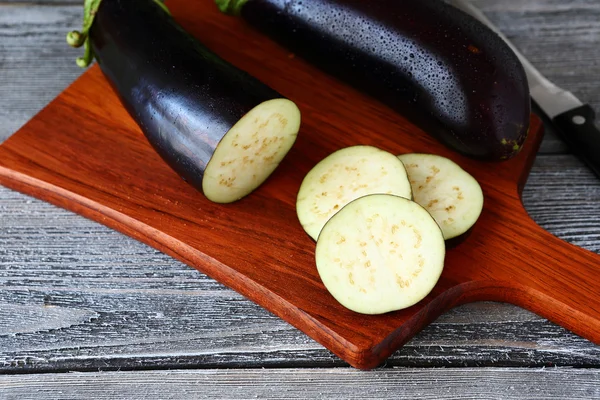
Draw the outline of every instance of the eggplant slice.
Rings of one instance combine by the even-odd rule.
[[[411,307],[429,294],[439,279],[443,268],[445,256],[445,243],[440,228],[427,211],[415,202],[398,196],[377,194],[365,196],[351,202],[331,218],[323,228],[317,242],[315,258],[319,274],[327,289],[340,304],[353,311],[365,314],[379,314]]]
[[[449,159],[438,155],[412,153],[397,156],[405,165],[411,185],[415,203],[416,202],[423,206],[433,217],[440,226],[446,240],[457,238],[469,231],[476,222],[482,212],[484,201],[484,195],[478,182],[468,173],[457,164]]]
[[[305,176],[298,193],[296,206],[298,218],[304,229],[313,239],[317,239],[322,228],[329,219],[349,202],[365,195],[379,193],[397,195],[411,199],[411,188],[404,165],[393,154],[371,146],[352,146],[336,151],[321,161]]]

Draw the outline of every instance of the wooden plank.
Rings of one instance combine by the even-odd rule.
[[[543,156],[539,155],[523,192],[523,202],[527,211],[533,219],[545,229],[565,240],[600,254],[600,180],[580,161],[571,155],[553,156]]]
[[[0,188],[0,217],[4,227],[0,232],[0,363],[3,371],[78,370],[147,367],[207,366],[316,365],[330,366],[345,365],[303,334],[241,296],[188,267],[121,234],[46,203]],[[600,347],[593,344],[527,311],[508,305],[489,303],[479,303],[457,308],[444,315],[392,356],[387,365],[412,366],[459,366],[600,365]],[[540,156],[537,169],[525,190],[524,197],[535,219],[541,219],[554,234],[567,237],[576,244],[600,251],[600,227],[588,221],[600,221],[600,183],[571,156]],[[576,224],[586,225],[587,229],[571,229]],[[563,206],[561,214],[551,211]]]
[[[65,42],[66,33],[71,29],[77,29],[82,23],[82,7],[65,5],[47,6],[20,4],[0,4],[0,143],[19,128],[82,73],[81,69],[75,65],[75,59],[81,55],[81,49],[72,49]]]
[[[456,369],[424,369],[420,370],[397,368],[383,369],[367,372],[338,369],[234,370],[188,370],[88,373],[13,375],[0,376],[0,392],[5,400],[77,399],[86,398],[99,399],[181,399],[249,399],[253,398],[286,399],[360,399],[369,398],[402,400],[407,399],[496,399],[500,400],[553,399],[587,400],[600,399],[600,370],[561,368],[535,369],[470,368]]]

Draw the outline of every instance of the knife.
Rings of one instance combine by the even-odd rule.
[[[570,92],[558,87],[543,76],[489,20],[485,15],[467,0],[449,0],[448,3],[479,20],[503,39],[518,57],[522,64],[527,75],[531,98],[549,119],[561,138],[570,146],[571,150],[583,160],[593,171],[600,178],[600,130],[596,124],[594,111],[589,105],[582,102]]]

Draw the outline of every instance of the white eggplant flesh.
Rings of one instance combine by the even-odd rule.
[[[326,288],[339,303],[353,311],[365,314],[381,314],[410,307],[425,298],[431,291],[441,276],[445,257],[445,242],[439,226],[425,209],[413,201],[398,196],[377,194],[362,197],[351,202],[331,218],[323,228],[317,242],[315,255],[318,272]]]
[[[245,115],[226,133],[217,146],[213,155],[207,165],[202,182],[203,192],[209,200],[219,203],[228,203],[238,200],[252,192],[264,182],[276,168],[294,144],[300,127],[301,117],[299,109],[292,101],[282,98],[265,101],[253,108]]]
[[[372,146],[352,146],[336,151],[322,160],[305,176],[298,193],[296,207],[298,217],[301,224],[309,236],[316,240],[321,230],[328,220],[351,201],[363,196],[371,194],[390,194],[407,198],[412,198],[411,188],[405,167],[399,159],[393,154]]]
[[[398,156],[406,168],[412,188],[413,200],[425,208],[433,217],[441,228],[446,240],[459,237],[471,229],[478,219],[483,209],[484,197],[481,187],[475,178],[450,159],[438,155],[428,154],[411,153]]]

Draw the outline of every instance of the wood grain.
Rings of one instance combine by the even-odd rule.
[[[6,139],[78,77],[83,72],[73,61],[80,55],[80,51],[65,45],[65,32],[81,24],[82,5],[72,6],[59,5],[53,6],[14,4],[7,5],[0,1],[0,143]]]
[[[499,399],[554,399],[587,400],[600,399],[600,371],[580,369],[514,369],[510,370],[497,368],[479,369],[434,369],[414,370],[394,368],[366,372],[337,369],[299,369],[273,370],[267,376],[260,370],[206,370],[188,371],[184,370],[162,371],[53,374],[0,376],[0,391],[6,400],[21,400],[47,398],[74,399],[91,398],[100,400],[120,398],[133,400],[138,399],[242,399],[256,398],[283,399],[359,399],[371,398],[384,399]],[[566,384],[574,389],[565,398],[563,390]]]
[[[443,311],[462,302],[485,299],[512,301],[542,314],[597,342],[600,320],[594,299],[581,303],[569,296],[577,286],[584,295],[597,291],[597,256],[565,244],[535,226],[520,205],[518,187],[524,183],[522,174],[529,169],[541,137],[538,123],[534,120],[533,136],[523,154],[497,171],[452,154],[394,114],[314,70],[300,60],[290,59],[285,51],[264,40],[234,19],[221,16],[209,6],[171,3],[172,12],[181,22],[227,59],[249,71],[299,103],[304,115],[304,131],[288,161],[253,197],[228,208],[208,203],[169,171],[145,143],[133,121],[128,118],[97,69],[89,71],[37,117],[2,146],[3,183],[93,218],[143,241],[202,270],[254,300],[301,329],[354,366],[371,369]],[[359,143],[374,144],[394,152],[429,151],[449,155],[474,174],[482,184],[489,205],[471,239],[449,254],[445,275],[428,301],[405,311],[377,317],[362,317],[341,308],[324,290],[312,264],[313,245],[300,229],[293,208],[295,192],[303,175],[319,158],[340,147]],[[527,258],[520,244],[524,239],[538,258],[531,260],[529,267],[513,264]],[[574,273],[554,270],[570,260],[583,265]],[[403,131],[414,135],[400,146],[390,132]],[[262,50],[240,49],[234,44],[243,37]],[[203,16],[205,24],[185,19],[190,14]],[[379,133],[373,133],[371,118],[379,122]],[[213,35],[219,29],[226,30],[230,35]],[[261,61],[268,53],[271,62],[266,66]],[[268,210],[263,216],[253,211],[260,208]],[[222,238],[235,238],[237,242],[224,243]],[[231,246],[242,248],[244,252],[231,252]],[[325,92],[309,88],[328,87]],[[512,233],[517,229],[525,239]],[[549,243],[554,252],[543,248]],[[572,254],[561,254],[566,247]]]

